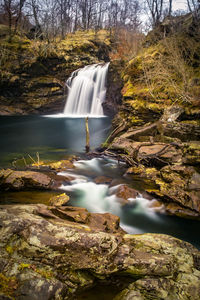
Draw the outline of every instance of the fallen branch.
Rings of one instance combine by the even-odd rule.
[[[88,122],[88,118],[87,116],[85,121],[86,135],[86,144],[85,149],[86,147],[86,152],[89,152],[90,148],[90,140],[89,127]]]

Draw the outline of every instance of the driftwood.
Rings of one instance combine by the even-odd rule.
[[[113,130],[109,136],[106,141],[106,143],[111,143],[112,141],[118,134],[126,129],[127,129],[127,124],[128,123],[124,122],[122,123],[121,123]]]
[[[86,152],[89,152],[90,148],[90,140],[89,127],[88,122],[88,118],[87,116],[85,122],[86,136],[86,147],[85,145]]]
[[[130,138],[130,139],[134,138],[138,136],[149,135],[152,131],[156,130],[159,123],[157,122],[154,123],[149,125],[142,128],[129,130],[129,131],[121,135],[122,138]]]

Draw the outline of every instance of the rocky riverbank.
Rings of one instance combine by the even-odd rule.
[[[186,215],[191,216],[199,216],[200,210],[200,129],[199,116],[200,118],[199,83],[200,78],[199,69],[200,64],[199,47],[199,28],[194,26],[192,15],[187,15],[174,20],[173,28],[168,24],[169,30],[167,35],[163,34],[165,24],[161,24],[157,30],[149,33],[143,47],[137,56],[128,62],[123,74],[124,86],[122,90],[123,98],[121,107],[113,122],[113,131],[104,145],[106,153],[121,158],[127,162],[130,167],[127,173],[137,177],[149,183],[150,187],[145,190],[164,202],[169,212],[182,216]],[[181,31],[183,26],[185,31]]]

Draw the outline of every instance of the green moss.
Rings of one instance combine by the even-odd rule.
[[[154,112],[161,113],[165,107],[174,103],[175,102],[186,107],[191,103],[188,109],[188,113],[197,113],[198,100],[195,108],[194,109],[195,104],[194,100],[198,98],[200,94],[199,84],[200,76],[199,70],[199,59],[194,57],[200,57],[200,51],[199,42],[183,33],[177,33],[179,34],[174,34],[164,39],[161,39],[149,47],[143,48],[140,51],[139,55],[135,57],[128,63],[123,75],[125,83],[122,93],[126,100],[134,99],[132,103],[130,103],[133,109],[141,111],[145,109],[145,107]],[[198,60],[195,64],[194,65],[194,60]]]
[[[0,293],[1,293],[11,298],[12,299],[14,299],[13,295],[15,290],[16,290],[17,286],[17,281],[16,277],[12,276],[13,277],[8,277],[1,273],[0,274]]]
[[[181,121],[182,124],[187,124],[196,126],[200,126],[200,120],[184,120],[186,121]]]
[[[50,270],[49,270],[42,268],[38,268],[34,265],[26,263],[21,263],[18,268],[19,271],[22,271],[26,269],[30,269],[35,272],[42,276],[43,277],[47,279],[51,279],[53,276],[53,272]]]
[[[7,253],[11,254],[9,255],[13,254],[14,250],[14,248],[12,246],[8,245],[7,244],[6,249]]]
[[[52,271],[44,269],[40,269],[36,268],[34,271],[41,275],[43,277],[47,279],[51,279],[53,276],[54,275]]]
[[[133,125],[138,126],[143,124],[143,120],[139,118],[136,116],[130,116],[129,120],[132,126]]]
[[[21,263],[18,268],[20,271],[25,269],[28,268],[28,270],[31,266],[31,264],[29,264]]]

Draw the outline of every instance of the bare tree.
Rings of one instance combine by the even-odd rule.
[[[12,18],[14,13],[13,12],[13,1],[11,0],[4,0],[3,4],[4,10],[7,15],[8,19],[9,33],[9,39],[11,42],[12,34]]]
[[[200,0],[187,0],[187,3],[189,11],[191,12],[196,20],[199,20],[200,18]]]
[[[16,4],[16,11],[15,26],[15,30],[14,32],[16,33],[19,21],[20,22],[21,22],[22,12],[22,10],[26,0],[20,0],[19,3]]]
[[[4,13],[6,13],[11,37],[11,27],[15,25],[15,33],[19,26],[24,10],[28,18],[33,25],[30,35],[30,37],[38,37],[43,34],[48,39],[59,34],[64,38],[66,33],[75,31],[79,29],[87,30],[92,29],[98,30],[102,28],[107,28],[111,30],[114,28],[116,32],[118,28],[126,28],[129,30],[134,30],[140,26],[139,13],[139,0],[0,0]]]
[[[168,12],[168,16],[171,16],[172,12],[172,0],[169,0],[169,7]]]
[[[2,5],[2,7],[7,19],[9,28],[9,38],[11,41],[12,35],[12,25],[14,25],[14,29],[13,34],[15,34],[17,30],[18,24],[21,20],[22,14],[22,9],[24,5],[25,1],[26,0],[18,0],[20,1],[12,0],[3,0]]]
[[[164,5],[162,4],[164,4],[163,0],[146,0],[146,3],[150,13],[151,17],[152,26],[155,27],[160,23],[163,15],[163,11]]]

